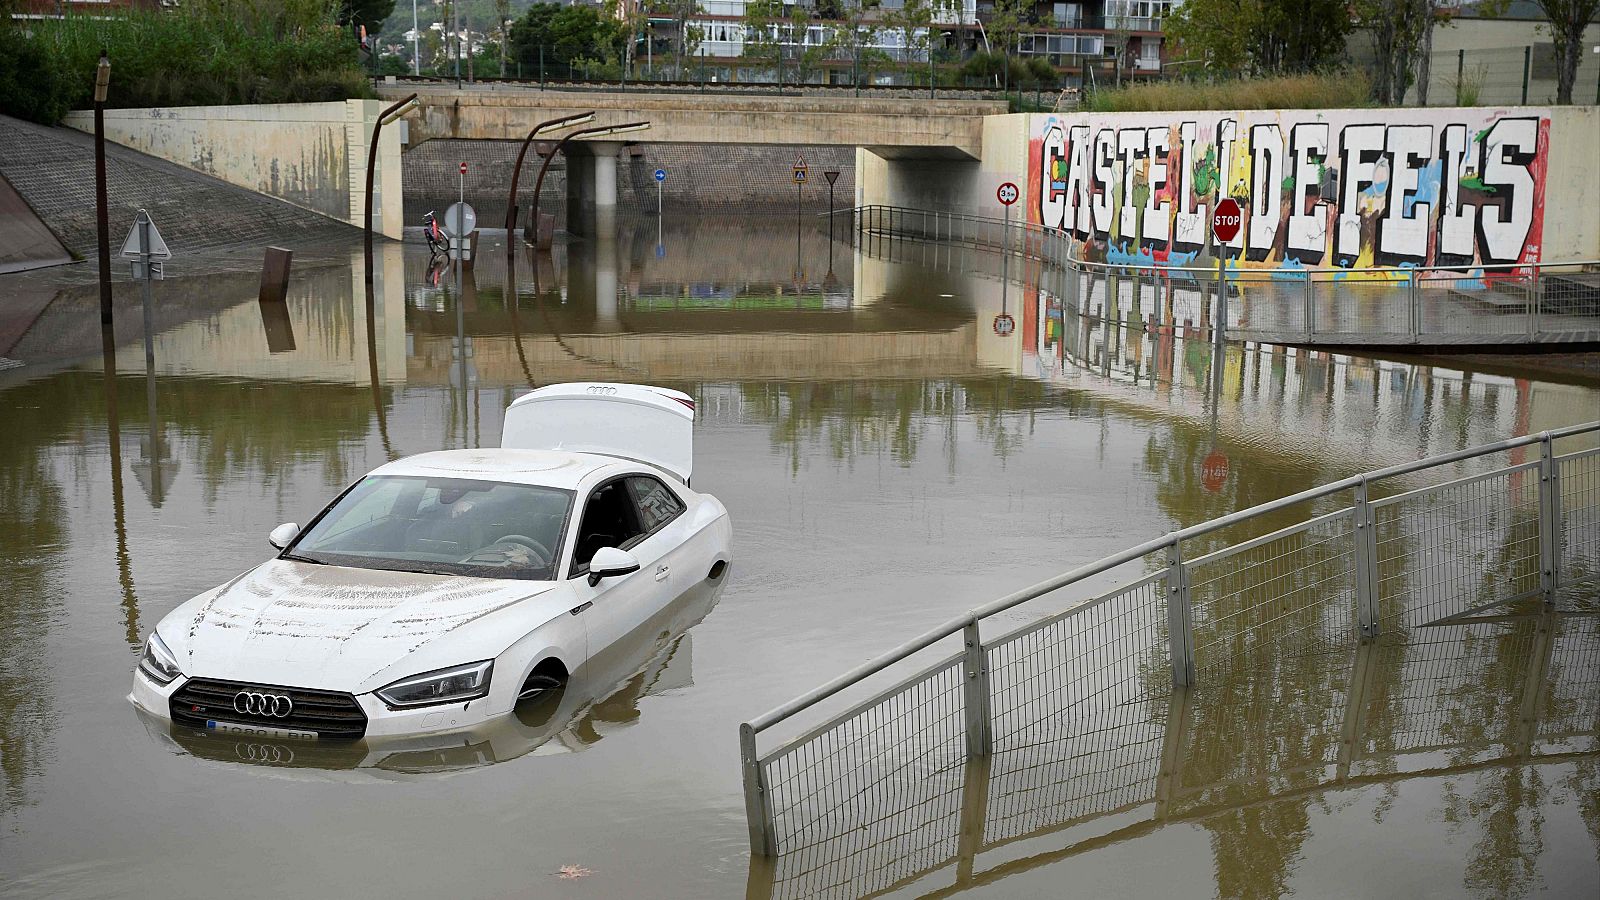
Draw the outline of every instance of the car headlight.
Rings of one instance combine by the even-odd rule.
[[[391,707],[413,707],[469,701],[486,695],[489,689],[493,660],[431,671],[397,681],[377,690],[376,695]]]
[[[144,650],[138,668],[155,684],[163,686],[169,683],[182,674],[175,657],[156,632],[152,632],[145,643]]]

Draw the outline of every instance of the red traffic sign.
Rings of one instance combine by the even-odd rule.
[[[1015,322],[1013,317],[1005,312],[996,316],[993,321],[993,328],[994,332],[997,336],[1006,337],[1012,334],[1015,329]]]
[[[467,162],[461,162],[459,167],[459,171],[461,175],[465,175],[467,172]]]
[[[1233,240],[1239,231],[1242,217],[1242,212],[1238,203],[1233,198],[1225,198],[1217,206],[1212,218],[1213,233],[1219,242],[1227,242]]]
[[[1014,204],[1020,196],[1019,190],[1016,184],[1011,182],[1005,182],[998,187],[996,194],[998,201],[1003,205],[1008,207]]]
[[[1201,478],[1203,487],[1208,491],[1214,493],[1218,492],[1226,481],[1229,471],[1229,461],[1227,456],[1219,450],[1212,450],[1202,461]]]

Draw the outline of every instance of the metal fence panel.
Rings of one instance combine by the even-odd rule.
[[[1205,681],[1204,670],[1241,655],[1348,646],[1356,633],[1356,584],[1354,510],[1344,509],[1186,562],[1190,580],[1196,665]]]
[[[1372,503],[1377,533],[1378,596],[1381,628],[1412,628],[1448,617],[1539,594],[1538,462],[1531,462],[1378,500]]]
[[[987,646],[994,748],[985,834],[989,842],[1006,840],[1067,821],[1111,811],[1152,799],[1165,724],[1165,700],[1171,693],[1165,578],[1157,572],[1118,590],[996,640]]]
[[[960,657],[939,663],[930,670],[773,752],[761,761],[777,845],[785,870],[779,876],[780,896],[827,896],[831,886],[851,885],[850,890],[879,890],[953,855],[958,840],[964,742]]]
[[[1561,532],[1558,543],[1560,578],[1563,583],[1591,582],[1600,579],[1600,448],[1557,457],[1557,473],[1560,502]]]

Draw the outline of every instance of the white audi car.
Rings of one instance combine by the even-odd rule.
[[[731,528],[727,511],[716,498],[691,490],[693,400],[681,392],[639,385],[582,383],[547,386],[520,397],[507,409],[501,448],[424,453],[381,466],[349,487],[303,529],[290,522],[273,530],[269,540],[280,551],[276,557],[176,608],[148,636],[129,698],[140,710],[190,728],[278,738],[350,740],[470,729],[510,713],[519,703],[565,682],[569,674],[702,581],[721,577],[730,559]]]

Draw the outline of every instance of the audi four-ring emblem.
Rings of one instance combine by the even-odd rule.
[[[240,691],[233,697],[233,707],[237,713],[280,718],[284,718],[290,715],[294,706],[289,696],[246,691]]]
[[[587,393],[598,395],[615,395],[617,392],[617,387],[608,385],[591,385],[586,388]]]

